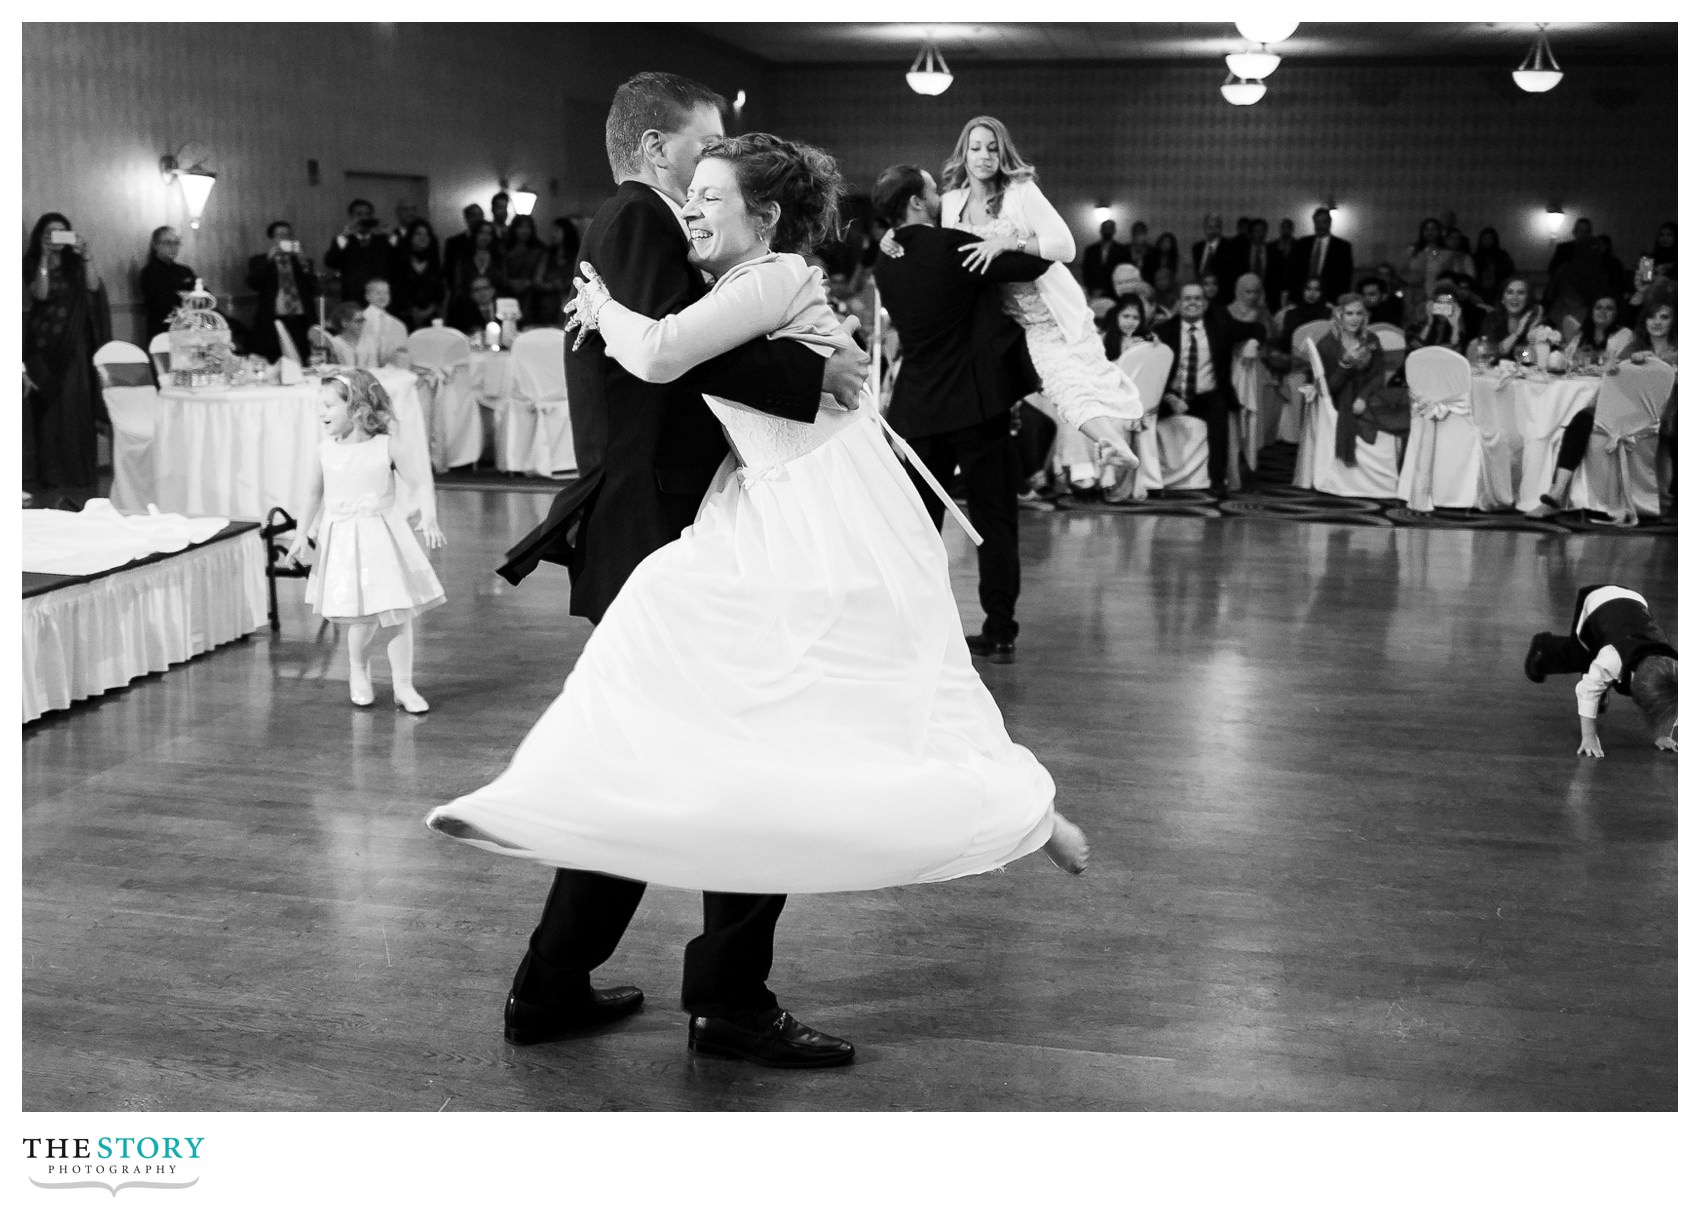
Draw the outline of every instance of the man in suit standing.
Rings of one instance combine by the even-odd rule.
[[[1299,296],[1291,288],[1297,242],[1294,236],[1294,225],[1292,219],[1284,218],[1279,221],[1277,238],[1268,242],[1266,249],[1268,272],[1268,289],[1266,301],[1271,311],[1276,311]]]
[[[1159,409],[1159,417],[1189,413],[1204,421],[1207,427],[1208,471],[1212,495],[1218,500],[1226,500],[1230,412],[1242,407],[1232,383],[1232,347],[1242,340],[1265,337],[1260,324],[1240,322],[1224,311],[1208,311],[1202,286],[1189,284],[1181,289],[1177,314],[1157,326],[1155,333],[1176,355],[1168,387]]]
[[[813,422],[823,390],[853,408],[866,377],[867,356],[849,349],[827,360],[796,341],[759,339],[702,364],[672,384],[644,384],[607,356],[599,334],[565,354],[579,479],[557,496],[545,521],[516,545],[498,572],[515,585],[543,560],[566,565],[572,576],[570,612],[597,622],[640,560],[688,527],[728,449],[723,432],[701,395],[708,392],[792,421]],[[695,80],[645,71],[617,88],[606,125],[606,147],[618,190],[599,209],[583,241],[582,255],[599,269],[613,298],[652,319],[678,311],[707,293],[703,277],[690,263],[682,206],[705,139],[723,133],[723,99]],[[688,1048],[789,1069],[845,1064],[855,1055],[851,1043],[807,1028],[782,1009],[766,984],[783,895],[704,893],[704,932],[686,945],[681,1000],[690,1017]],[[559,870],[504,1009],[505,1038],[514,1045],[538,1044],[612,1021],[637,1010],[643,993],[631,986],[594,990],[589,974],[612,955],[643,894],[644,884],[598,873]]]
[[[472,236],[474,231],[484,220],[484,213],[480,204],[472,203],[464,207],[462,212],[466,230],[449,237],[443,243],[441,265],[446,277],[452,268],[469,259],[472,251]],[[572,267],[576,273],[576,261]]]
[[[888,419],[942,485],[949,487],[959,466],[966,480],[968,518],[985,540],[978,550],[979,598],[986,617],[980,633],[967,638],[971,651],[996,663],[1012,662],[1018,626],[1014,613],[1020,579],[1017,533],[1021,476],[1011,425],[1011,408],[1038,386],[1019,326],[1002,312],[999,283],[1036,280],[1051,264],[1026,252],[1006,252],[989,263],[984,274],[964,268],[961,249],[979,240],[972,233],[939,228],[940,197],[932,175],[908,164],[886,168],[873,187],[875,213],[890,226],[903,256],[879,255],[874,268],[875,281],[902,343],[902,366],[893,390]],[[910,469],[935,525],[943,526],[944,506]]]
[[[250,344],[253,351],[274,361],[281,357],[282,349],[274,321],[280,321],[294,343],[297,356],[307,357],[309,325],[316,319],[319,285],[310,259],[302,256],[290,222],[279,220],[267,225],[266,234],[271,243],[270,249],[249,259],[246,283],[257,297],[250,335]]]
[[[365,283],[372,277],[387,277],[394,256],[396,236],[377,216],[372,202],[356,198],[347,207],[348,221],[334,239],[325,256],[325,266],[339,272],[342,300],[364,304]]]
[[[504,189],[491,197],[491,221],[496,233],[495,242],[497,249],[504,251],[511,249],[513,240],[510,219],[510,196]]]
[[[1105,220],[1100,227],[1100,241],[1086,248],[1083,255],[1082,280],[1087,296],[1112,294],[1112,271],[1117,264],[1133,264],[1131,249],[1115,240],[1117,226],[1114,220]]]
[[[1284,281],[1275,271],[1270,255],[1271,246],[1267,239],[1267,221],[1261,218],[1253,218],[1249,226],[1247,246],[1247,262],[1246,271],[1257,276],[1263,289],[1264,304],[1272,312],[1278,309]]]
[[[1556,244],[1547,272],[1550,280],[1568,262],[1574,259],[1579,250],[1591,249],[1594,243],[1591,220],[1586,217],[1579,217],[1573,227],[1573,239]]]
[[[1288,290],[1296,296],[1301,290],[1306,277],[1319,277],[1324,287],[1323,300],[1332,307],[1340,296],[1351,291],[1353,279],[1353,254],[1350,242],[1331,235],[1332,213],[1326,206],[1319,206],[1313,213],[1314,234],[1298,241],[1289,267]]]
[[[1231,298],[1233,285],[1245,271],[1246,261],[1244,241],[1223,236],[1223,220],[1219,214],[1209,213],[1204,216],[1204,238],[1192,245],[1194,281],[1201,281],[1206,273],[1214,274],[1224,293]]]

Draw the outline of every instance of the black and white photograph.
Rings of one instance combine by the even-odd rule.
[[[0,1187],[33,1209],[104,1199],[246,1208],[260,1189],[340,1207],[568,1194],[648,1206],[767,1193],[804,1208],[927,1208],[1118,1197],[1185,1209],[1654,1208],[1694,1189],[1679,1147],[1678,402],[1679,29],[1674,9],[1651,21],[1380,21],[1340,4],[1243,21],[1111,21],[1105,6],[1069,6],[1051,23],[945,6],[932,21],[817,21],[777,4],[610,23],[521,1],[498,10],[308,7],[257,21],[101,9],[21,22],[22,469],[18,1159]]]

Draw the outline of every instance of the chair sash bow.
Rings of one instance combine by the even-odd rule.
[[[1472,412],[1469,398],[1465,395],[1436,398],[1426,397],[1413,393],[1410,402],[1413,416],[1430,420],[1438,423],[1450,416],[1467,416]]]

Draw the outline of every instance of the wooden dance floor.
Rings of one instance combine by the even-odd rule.
[[[566,614],[566,574],[548,567],[517,590],[492,576],[500,550],[544,513],[547,494],[445,490],[440,568],[450,601],[421,625],[418,683],[434,710],[418,720],[390,710],[384,662],[375,710],[349,707],[340,638],[301,606],[302,582],[283,583],[283,625],[23,730],[22,1103],[24,1110],[686,1110],[1675,1109],[1677,1100],[1677,761],[1654,750],[1631,702],[1620,698],[1602,722],[1605,761],[1577,758],[1573,678],[1528,684],[1520,666],[1530,633],[1565,625],[1577,585],[1611,580],[1640,588],[1675,636],[1677,551],[1673,538],[1374,528],[1235,519],[1025,513],[1019,661],[982,670],[1012,729],[1055,773],[1061,805],[1093,838],[1090,874],[1073,880],[1034,856],[1002,872],[939,886],[791,899],[779,926],[773,988],[801,1020],[856,1041],[859,1062],[843,1072],[787,1073],[688,1057],[677,995],[682,952],[699,919],[696,893],[652,888],[602,981],[642,985],[649,1000],[637,1018],[581,1040],[516,1050],[501,1039],[501,1004],[550,880],[548,871],[439,840],[420,823],[427,809],[493,775],[558,688],[590,630]],[[951,533],[958,599],[977,628],[972,556]]]

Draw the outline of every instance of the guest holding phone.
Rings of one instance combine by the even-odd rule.
[[[257,295],[249,345],[251,350],[275,362],[282,354],[275,321],[282,323],[295,345],[297,354],[304,358],[308,349],[308,329],[316,312],[320,291],[312,261],[302,255],[300,242],[295,239],[292,225],[287,220],[275,220],[265,229],[270,245],[267,251],[249,258],[246,284]]]
[[[1462,353],[1468,340],[1462,307],[1457,300],[1455,286],[1447,279],[1440,279],[1435,283],[1432,294],[1424,306],[1425,318],[1423,323],[1408,332],[1412,347],[1439,346]]]
[[[86,238],[74,230],[65,215],[49,211],[35,223],[24,259],[25,306],[24,363],[26,393],[23,422],[24,487],[33,494],[54,490],[78,506],[94,491],[96,480],[96,422],[105,418],[104,404],[92,368],[92,353],[111,336],[101,276]]]
[[[372,202],[357,198],[347,208],[348,220],[343,230],[335,237],[324,258],[325,267],[339,273],[341,297],[344,301],[363,302],[366,282],[373,277],[383,277],[388,273],[396,242],[394,235],[377,215]]]

